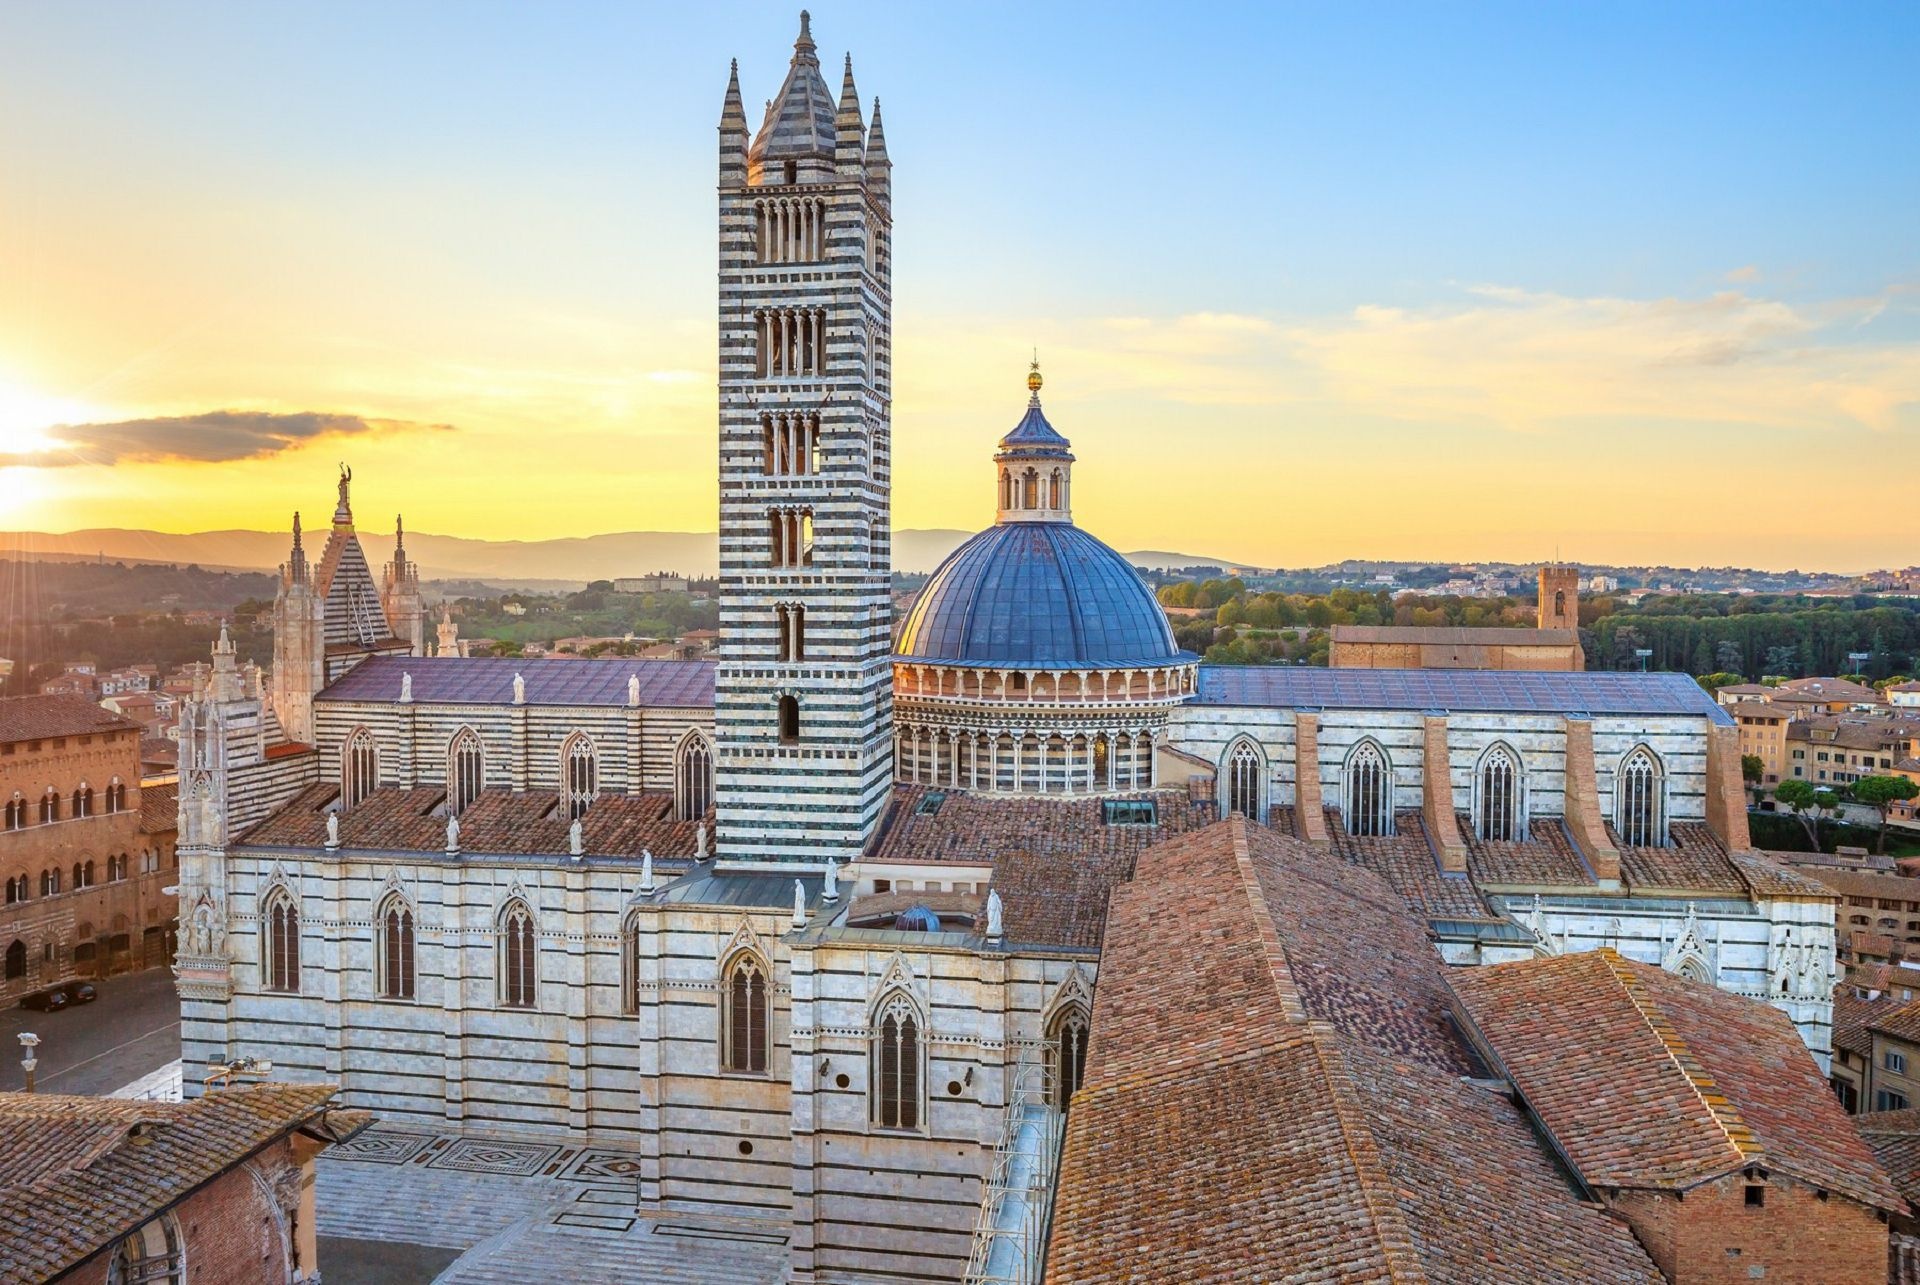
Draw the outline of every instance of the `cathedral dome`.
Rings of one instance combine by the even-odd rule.
[[[949,664],[1069,669],[1165,665],[1194,659],[1179,649],[1165,614],[1150,591],[1123,557],[1096,538],[1069,523],[1009,521],[972,537],[941,564],[920,594],[901,629],[897,659]]]

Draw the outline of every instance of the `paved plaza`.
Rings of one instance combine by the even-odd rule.
[[[317,1164],[322,1270],[329,1285],[458,1285],[622,1281],[643,1281],[674,1285],[777,1285],[784,1275],[790,1229],[785,1221],[683,1213],[658,1207],[635,1210],[636,1156],[615,1150],[377,1125],[350,1142],[330,1149]]]

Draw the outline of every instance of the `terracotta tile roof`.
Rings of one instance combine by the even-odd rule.
[[[1389,886],[1365,870],[1330,863],[1295,840],[1236,818],[1160,845],[1143,857],[1135,880],[1115,891],[1098,984],[1088,1074],[1069,1115],[1045,1279],[1053,1285],[1147,1281],[1657,1282],[1662,1278],[1622,1224],[1579,1202],[1511,1103],[1460,1079],[1467,1057],[1440,1020],[1413,1015],[1423,1002],[1440,1004],[1442,965]],[[1378,965],[1360,966],[1341,924],[1349,913],[1383,950]]]
[[[1920,878],[1809,865],[1800,867],[1808,875],[1842,895],[1906,901],[1920,903]]]
[[[1596,882],[1559,818],[1538,818],[1531,821],[1528,841],[1491,841],[1478,838],[1470,813],[1457,813],[1459,830],[1468,847],[1468,868],[1476,886],[1565,887],[1593,888]]]
[[[181,1201],[202,1184],[295,1129],[321,1125],[324,1116],[337,1137],[360,1127],[369,1118],[362,1112],[329,1112],[335,1086],[278,1084],[230,1088],[184,1104],[21,1093],[0,1093],[0,1202],[9,1212],[0,1223],[0,1285],[26,1285],[60,1275]]]
[[[63,695],[37,695],[0,699],[0,743],[11,743],[39,739],[115,731],[140,731],[140,724],[105,709],[82,697]]]
[[[1910,1203],[1920,1201],[1920,1108],[1895,1111],[1867,1113],[1854,1117],[1854,1123],[1868,1146],[1901,1193]]]
[[[1758,1164],[1883,1209],[1902,1210],[1903,1202],[1871,1156],[1786,1015],[1766,1004],[1720,991],[1600,949],[1591,952],[1456,971],[1449,979],[1466,1015],[1502,1064],[1501,1068],[1589,1187],[1684,1189]]]
[[[1871,1059],[1871,1036],[1868,1028],[1879,1016],[1890,1013],[1899,1002],[1887,996],[1868,1000],[1855,994],[1853,987],[1843,984],[1836,988],[1833,1001],[1832,1042],[1834,1050],[1844,1050],[1865,1059]]]
[[[1622,844],[1609,821],[1606,831],[1620,853],[1622,874],[1630,888],[1660,889],[1672,892],[1698,892],[1745,897],[1749,888],[1711,828],[1700,822],[1676,822],[1669,825],[1670,845],[1665,847],[1635,847]]]
[[[991,863],[993,883],[1002,897],[1008,940],[1026,944],[1094,949],[1099,944],[1109,891],[1131,874],[1136,856],[1161,839],[1208,825],[1216,819],[1212,803],[1192,800],[1184,791],[1162,790],[1128,797],[1154,801],[1155,825],[1107,825],[1101,799],[986,797],[919,786],[898,786],[866,855],[870,861]],[[942,795],[937,811],[923,811],[922,804],[933,794]]]
[[[1763,700],[1743,700],[1726,705],[1728,712],[1736,717],[1759,718],[1770,722],[1790,720],[1794,715],[1791,709],[1775,705]],[[1722,692],[1730,690],[1723,688]]]
[[[569,822],[554,793],[485,789],[460,816],[460,847],[467,854],[557,855],[567,853]],[[647,848],[659,859],[691,859],[697,850],[696,822],[676,820],[670,792],[633,795],[601,795],[582,817],[583,845],[588,856],[638,857]],[[382,787],[341,815],[340,840],[342,847],[438,853],[446,849],[445,789]],[[250,845],[319,848],[326,842],[326,813],[339,799],[338,785],[321,784],[309,787],[240,836],[239,842]],[[711,834],[712,812],[705,818]]]
[[[1833,890],[1821,881],[1794,869],[1785,861],[1785,854],[1755,850],[1743,852],[1729,852],[1729,858],[1755,898],[1839,899]]]
[[[1337,810],[1326,809],[1326,824],[1333,848],[1339,856],[1384,878],[1406,903],[1410,910],[1422,919],[1485,920],[1495,919],[1467,875],[1442,873],[1419,810],[1397,812],[1395,820],[1396,835],[1383,837],[1361,837],[1348,834]]]
[[[1900,1002],[1883,1011],[1876,1011],[1869,1020],[1869,1029],[1909,1043],[1920,1042],[1920,999]]]
[[[140,790],[140,831],[147,834],[161,834],[174,832],[177,827],[178,783],[174,782],[162,785],[142,786]]]

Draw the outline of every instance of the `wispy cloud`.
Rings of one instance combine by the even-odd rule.
[[[414,431],[452,432],[452,425],[327,412],[278,413],[240,410],[215,410],[192,415],[144,418],[107,423],[60,424],[37,434],[43,444],[31,450],[0,454],[0,467],[61,467],[86,464],[109,465],[125,462],[154,461],[214,463],[258,458],[281,453],[322,438]]]

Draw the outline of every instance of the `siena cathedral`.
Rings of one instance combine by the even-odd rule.
[[[899,626],[890,626],[891,164],[878,104],[863,109],[850,64],[832,95],[804,19],[786,77],[755,131],[729,78],[717,140],[721,640],[715,661],[466,658],[448,620],[433,626],[401,533],[377,573],[356,532],[347,474],[317,558],[295,520],[275,606],[271,675],[239,663],[224,636],[181,724],[182,1032],[188,1063],[270,1057],[280,1079],[337,1081],[342,1101],[396,1123],[578,1141],[631,1153],[644,1201],[789,1219],[793,1280],[960,1279],[1010,1117],[1067,1108],[1089,1049],[1108,895],[1151,844],[1235,813],[1390,882],[1448,965],[1463,967],[1602,947],[1783,1008],[1823,1067],[1830,1047],[1833,923],[1831,895],[1751,849],[1734,726],[1685,674],[1210,667],[1179,647],[1158,601],[1122,557],[1073,521],[1073,448],[1044,412],[1037,368],[979,480],[995,520],[943,562]]]

